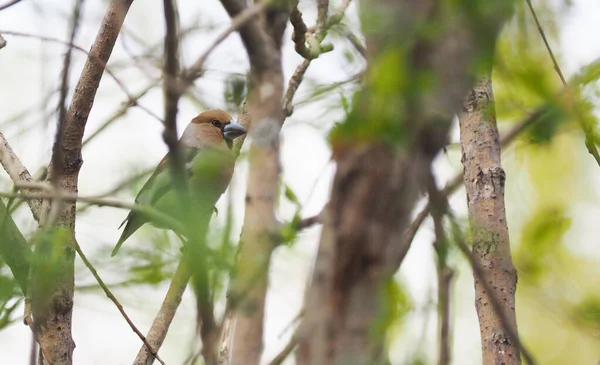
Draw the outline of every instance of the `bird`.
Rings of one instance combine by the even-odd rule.
[[[213,211],[216,211],[215,204],[228,186],[233,174],[237,154],[233,149],[233,140],[247,133],[246,128],[233,120],[230,114],[220,109],[211,109],[201,113],[190,122],[177,142],[184,160],[187,185],[194,211],[194,217],[203,221],[193,223],[202,226],[207,226]],[[168,168],[169,158],[168,153],[160,162],[135,199],[136,204],[147,205],[180,221],[187,219],[187,212],[181,206],[182,201],[173,182],[171,173]],[[171,228],[162,223],[152,219],[140,212],[131,210],[119,227],[126,225],[111,255],[115,256],[124,242],[144,224],[149,223],[158,228]]]

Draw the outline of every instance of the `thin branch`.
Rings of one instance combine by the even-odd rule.
[[[269,363],[269,365],[281,365],[285,360],[293,351],[297,346],[298,344],[298,337],[296,333],[295,333],[290,340],[286,345]]]
[[[154,82],[152,82],[143,89],[138,93],[130,98],[110,117],[97,129],[91,134],[83,141],[82,146],[83,147],[94,139],[114,122],[126,114],[130,107],[139,106],[139,100],[143,97],[155,87],[157,83],[157,81]],[[161,118],[155,115],[154,116],[155,118],[161,122],[163,122]]]
[[[351,0],[346,0],[340,10],[336,12],[334,21],[330,21],[331,18],[328,19],[328,12],[329,0],[318,0],[318,4],[317,24],[312,30],[308,30],[306,25],[303,20],[301,13],[296,6],[290,14],[290,21],[294,29],[292,36],[295,46],[296,51],[305,58],[297,67],[294,73],[288,83],[288,87],[282,101],[282,107],[287,118],[293,114],[293,106],[292,104],[294,96],[297,91],[312,60],[320,55],[333,49],[332,45],[320,45],[325,37],[329,28],[341,21]],[[306,47],[306,36],[307,32],[315,33],[313,45],[310,49]],[[312,51],[312,49],[317,49],[317,51]]]
[[[450,322],[450,300],[451,284],[454,271],[447,265],[448,249],[448,243],[443,224],[443,217],[447,209],[447,200],[437,188],[433,171],[430,170],[428,175],[428,190],[429,198],[432,203],[432,210],[431,214],[433,218],[435,234],[434,248],[436,252],[437,263],[436,268],[438,279],[438,306],[439,330],[439,365],[449,365],[451,361]]]
[[[121,304],[106,285],[101,278],[95,268],[87,258],[81,249],[80,245],[76,241],[76,250],[78,254],[86,266],[90,271],[106,295],[115,305],[132,330],[133,330],[140,339],[151,354],[163,365],[165,365],[164,361],[160,357],[155,349],[151,345],[146,338],[138,329],[132,321],[124,310]]]
[[[25,166],[21,162],[10,146],[4,136],[0,131],[0,162],[9,175],[15,185],[21,182],[34,182],[33,178]],[[41,199],[32,198],[27,200],[35,220],[39,221],[42,203]],[[22,190],[25,193],[33,193],[37,191],[36,189],[27,188]]]
[[[186,259],[182,258],[177,268],[164,300],[146,336],[147,341],[156,349],[160,349],[165,339],[170,326],[180,304],[190,278],[190,273],[187,267]],[[153,363],[154,357],[147,346],[142,346],[139,351],[132,365],[149,365]]]
[[[535,22],[538,30],[542,38],[549,55],[552,61],[553,66],[559,77],[566,91],[567,97],[569,102],[572,106],[579,120],[586,138],[585,144],[589,152],[594,158],[600,167],[600,155],[597,149],[594,134],[595,134],[594,127],[590,128],[586,126],[574,100],[573,95],[569,92],[569,87],[567,83],[556,58],[550,46],[544,31],[538,18],[535,10],[532,4],[531,0],[526,0],[527,3]]]
[[[187,69],[182,77],[185,83],[184,86],[185,87],[202,74],[204,64],[210,55],[217,47],[221,43],[232,33],[236,31],[241,27],[264,11],[266,7],[266,2],[255,3],[252,7],[246,9],[231,19],[231,25],[219,35],[202,55],[198,59],[198,60]]]
[[[539,21],[536,13],[533,7],[531,0],[526,0],[527,3],[536,24],[538,30],[542,38],[546,48],[551,58],[554,68],[561,80],[563,86],[567,87],[567,83],[552,50],[550,46],[544,31]]]
[[[89,61],[98,65],[113,79],[128,98],[129,100],[133,101],[137,100],[134,95],[133,97],[124,84],[108,66],[102,58],[91,52],[89,52],[85,49],[79,46],[56,38],[20,32],[0,30],[0,34],[5,34],[19,37],[32,38],[54,43],[62,44],[84,53],[87,55]],[[135,105],[157,120],[162,121],[162,119],[149,109],[137,103]],[[126,1],[130,3],[132,0]]]
[[[288,87],[284,96],[282,104],[286,116],[288,117],[292,115],[294,109],[292,104],[294,96],[300,85],[303,80],[304,75],[310,65],[311,61],[305,58],[300,65],[298,65],[294,73],[291,77],[288,83]]]
[[[296,6],[290,14],[290,21],[293,27],[292,39],[295,45],[295,49],[297,53],[309,61],[313,58],[308,47],[306,45],[306,34],[308,31],[308,29],[304,21],[303,22],[302,14]]]
[[[179,28],[179,20],[175,0],[163,0],[165,24],[164,51],[163,88],[165,106],[164,119],[165,128],[163,134],[163,140],[168,147],[169,169],[173,177],[175,185],[180,193],[185,192],[185,171],[183,158],[178,143],[177,122],[178,104],[180,96],[178,75],[179,73],[179,40],[178,36]]]
[[[321,224],[323,223],[323,219],[325,208],[324,208],[320,213],[314,216],[302,219],[303,220],[299,221],[295,228],[297,229],[295,230],[301,230],[309,228],[317,224]]]
[[[89,197],[83,196],[73,193],[69,193],[61,191],[55,191],[52,186],[41,182],[20,182],[14,185],[21,190],[21,193],[0,193],[0,197],[11,198],[34,199],[61,199],[66,202],[73,202],[78,201],[100,206],[104,206],[130,210],[136,211],[148,216],[151,219],[163,223],[167,225],[177,232],[182,232],[183,228],[179,222],[170,216],[155,209],[149,206],[129,203],[113,199],[105,199],[91,196]],[[34,189],[34,192],[29,193],[23,191],[26,189]],[[44,190],[44,192],[37,192],[37,190]]]
[[[0,11],[4,10],[22,1],[23,0],[11,0],[13,1],[9,1],[9,2],[2,5],[0,5]]]

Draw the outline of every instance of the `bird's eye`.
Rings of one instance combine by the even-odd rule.
[[[221,126],[221,122],[217,120],[212,120],[211,124],[216,127],[220,128]]]

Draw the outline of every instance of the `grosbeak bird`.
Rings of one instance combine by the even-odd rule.
[[[178,142],[180,150],[185,162],[187,185],[191,205],[194,210],[194,217],[199,218],[203,222],[195,222],[194,225],[207,226],[217,201],[226,189],[232,177],[237,155],[232,149],[234,139],[247,133],[246,129],[241,125],[235,122],[227,112],[220,110],[208,110],[195,117],[186,128]],[[172,175],[168,168],[168,155],[162,159],[153,173],[138,194],[135,200],[137,204],[148,205],[183,222],[187,222],[187,213],[183,207],[181,198],[176,190],[172,180]],[[122,244],[137,230],[146,223],[150,223],[159,228],[170,228],[159,222],[153,221],[142,213],[131,211],[119,228],[125,223],[125,227],[117,244],[112,252],[112,256],[116,255]]]

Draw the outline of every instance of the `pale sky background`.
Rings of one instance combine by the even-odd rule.
[[[156,164],[167,150],[161,138],[162,125],[139,109],[134,108],[83,150],[84,163],[80,177],[80,194],[87,195],[102,193],[127,176]],[[286,121],[282,133],[282,160],[284,179],[295,191],[304,205],[302,216],[310,216],[319,212],[327,199],[334,167],[329,161],[330,152],[324,136],[333,123],[342,117],[341,110],[331,110],[325,102],[298,107],[293,116]],[[64,46],[5,35],[8,45],[0,51],[0,123],[22,111],[39,109],[42,98],[48,90],[58,84]],[[99,292],[76,293],[73,326],[76,364],[130,364],[142,344],[109,300]],[[284,346],[292,332],[288,327],[302,305],[301,298],[316,251],[321,228],[312,228],[302,233],[293,248],[278,248],[274,256],[267,312],[264,361],[268,362]],[[406,284],[415,303],[415,309],[403,325],[404,330],[393,342],[391,353],[394,364],[400,364],[422,345],[425,353],[435,353],[436,315],[431,301],[436,277],[431,246],[433,235],[429,221],[417,236],[398,276]],[[578,0],[560,16],[561,62],[567,77],[581,66],[600,57],[600,2],[596,0]],[[25,0],[0,14],[0,30],[11,30],[66,39],[70,1]],[[455,294],[454,364],[480,364],[479,335],[470,270],[459,268],[459,279]],[[17,124],[0,125],[1,130],[29,170],[34,172],[49,162],[56,116],[44,120],[37,113]],[[108,262],[110,252],[120,233],[117,228],[128,212],[111,208],[94,208],[77,219],[77,239],[92,261]],[[235,34],[221,45],[208,60],[208,73],[195,84],[200,95],[212,107],[223,107],[222,79],[226,73],[245,73],[248,68],[245,51]],[[217,0],[211,1],[179,1],[182,27],[195,24],[212,25],[214,30],[186,40],[182,46],[185,64],[190,65],[228,24],[228,17]],[[182,364],[195,338],[195,307],[193,295],[187,292],[164,345],[159,352],[167,364]],[[166,292],[167,285],[116,290],[115,293],[138,328],[146,332]],[[163,27],[162,2],[137,1],[133,4],[124,25],[149,44],[162,45]],[[336,50],[314,61],[307,76],[321,84],[346,80],[361,70],[364,65],[361,61],[348,62],[343,53],[350,46],[342,42]],[[0,362],[4,364],[28,364],[31,332],[18,321],[0,333]],[[105,74],[87,126],[86,136],[92,132],[127,99],[115,83]],[[107,1],[87,0],[84,5],[84,19],[76,43],[86,49],[92,44]],[[238,165],[233,185],[236,235],[241,226],[247,165],[242,161]],[[128,68],[116,72],[132,95],[145,86],[150,78],[161,75],[148,67],[148,74]],[[436,166],[440,185],[462,168],[455,152],[437,159]],[[129,58],[125,48],[139,55],[142,49],[129,37],[124,44],[120,39],[109,64]],[[289,77],[301,59],[293,50],[288,29],[284,57],[285,74]],[[181,131],[192,117],[202,111],[188,101],[180,104],[179,127]],[[162,115],[161,90],[156,89],[141,100],[141,104]],[[597,209],[576,227],[590,234],[598,233],[593,221],[599,214]],[[26,210],[18,215],[18,224],[28,235],[36,226]],[[91,284],[94,280],[77,258],[77,284]],[[104,264],[99,273],[109,282],[119,282],[118,269]],[[301,9],[309,26],[314,24],[313,2],[301,1]],[[78,79],[85,56],[77,51],[71,77],[73,82]],[[459,214],[465,211],[465,193],[458,193],[451,200]],[[283,220],[293,217],[293,207],[283,202],[278,215]],[[147,228],[144,234],[135,234],[127,245],[142,244],[153,228]],[[309,82],[304,82],[295,100],[302,100],[309,92]],[[6,175],[0,172],[0,186],[7,192],[10,188]],[[351,24],[358,24],[353,4],[349,11]],[[55,109],[56,97],[42,108],[47,112]],[[124,191],[118,197],[130,201],[134,198]],[[453,138],[457,139],[458,133],[454,127]],[[422,328],[427,329],[422,343]],[[226,206],[221,202],[220,211]]]

